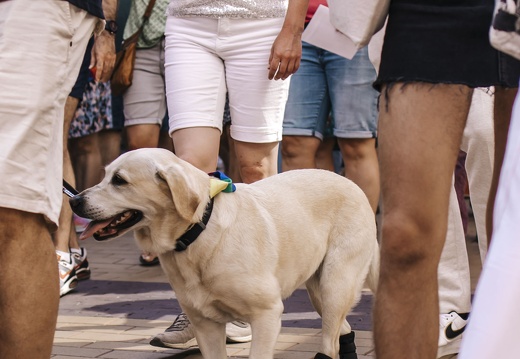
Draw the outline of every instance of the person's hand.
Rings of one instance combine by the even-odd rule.
[[[300,61],[302,53],[301,35],[301,31],[291,29],[288,27],[283,27],[273,44],[269,60],[268,73],[268,78],[276,80],[280,79],[284,80],[297,71],[300,65]]]
[[[92,51],[90,68],[96,68],[95,79],[98,82],[105,82],[110,79],[114,66],[116,57],[115,50],[115,39],[114,35],[107,32],[108,31],[103,31],[100,35],[96,36]]]

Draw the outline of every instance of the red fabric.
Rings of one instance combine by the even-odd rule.
[[[305,22],[307,23],[310,21],[317,9],[320,4],[327,6],[327,0],[309,0],[308,10],[307,11],[306,18]]]

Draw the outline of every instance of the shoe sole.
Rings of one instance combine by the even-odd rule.
[[[178,343],[172,344],[163,342],[163,341],[158,338],[153,338],[150,342],[149,344],[153,346],[166,348],[181,349],[187,349],[195,347],[199,346],[198,345],[196,338],[193,338],[188,341],[184,343]]]
[[[438,347],[438,352],[437,357],[440,358],[444,356],[449,355],[458,354],[459,352],[462,340],[462,335],[461,335],[450,342],[445,345],[441,346]]]
[[[68,293],[77,287],[78,283],[78,279],[77,278],[73,278],[71,279],[63,284],[64,285],[60,287],[60,297],[61,297]]]
[[[243,343],[250,342],[252,339],[252,335],[246,335],[248,336],[236,337],[231,337],[227,336],[226,338],[226,342],[229,343]]]
[[[88,269],[78,269],[77,271],[76,269],[76,274],[77,278],[79,281],[86,280],[90,279],[91,273],[92,272]]]

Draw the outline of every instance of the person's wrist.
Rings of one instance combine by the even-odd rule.
[[[109,34],[113,36],[117,33],[118,29],[118,26],[116,21],[114,20],[106,20],[105,28],[103,32]]]

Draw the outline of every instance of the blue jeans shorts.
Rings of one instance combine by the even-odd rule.
[[[376,72],[369,59],[367,47],[359,50],[352,60],[340,56],[307,43],[303,41],[303,50],[300,67],[291,78],[288,101],[286,105],[283,126],[283,135],[304,136],[312,136],[322,139],[327,136],[329,122],[332,126],[332,134],[339,138],[375,138],[377,134],[377,124],[378,116],[377,105],[378,93],[372,85],[376,78]]]

